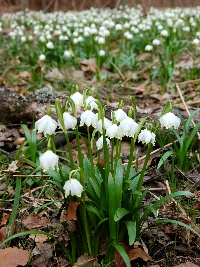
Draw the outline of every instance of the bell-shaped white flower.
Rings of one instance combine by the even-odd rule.
[[[44,115],[42,118],[35,122],[35,129],[40,133],[44,132],[45,137],[46,135],[47,134],[52,135],[55,131],[57,127],[57,122],[48,115]]]
[[[138,140],[140,143],[140,140],[143,144],[147,144],[151,142],[154,146],[155,144],[155,137],[156,137],[154,133],[146,129],[145,129],[143,130],[142,130],[138,136]]]
[[[73,101],[76,107],[79,107],[83,105],[83,95],[78,92],[75,93],[70,96],[70,97]]]
[[[90,104],[91,110],[96,109],[98,109],[98,106],[95,101],[96,99],[91,96],[89,96],[88,98],[87,96],[86,102],[86,106],[87,108],[88,104]]]
[[[98,150],[102,149],[103,147],[103,136],[102,136],[97,140],[96,145]],[[108,147],[110,147],[110,141],[107,137],[106,140]]]
[[[93,127],[96,127],[96,122],[97,120],[95,115],[91,110],[87,110],[83,112],[80,117],[80,126],[83,126],[85,124],[89,127],[91,125],[93,125]]]
[[[120,122],[127,118],[127,114],[121,109],[117,109],[119,110],[114,111],[115,117],[115,119],[119,122]]]
[[[146,45],[145,47],[145,51],[152,51],[153,50],[153,46],[151,45]]]
[[[81,197],[81,195],[83,191],[83,187],[79,181],[76,179],[72,178],[65,182],[65,183],[63,187],[63,188],[65,191],[65,195],[66,197],[70,195],[74,196],[74,195],[78,197]]]
[[[106,129],[106,135],[111,138],[115,138],[117,135],[119,131],[119,126],[118,128],[117,124],[112,124],[111,126]]]
[[[101,119],[96,123],[96,127],[97,131],[99,131],[101,134],[103,132],[102,123],[102,119]],[[105,118],[104,119],[104,128],[106,129],[112,125],[112,123],[109,119]]]
[[[67,112],[65,112],[64,111],[63,116],[64,123],[66,130],[71,129],[73,129],[74,130],[77,123],[77,119]],[[58,121],[58,125],[62,130],[62,127],[59,120]]]
[[[58,163],[59,157],[54,153],[50,150],[47,150],[46,152],[40,155],[39,159],[40,165],[43,170],[44,171],[45,171],[51,168],[51,169],[55,169],[58,168]]]
[[[178,128],[180,125],[180,118],[173,114],[174,113],[169,112],[160,117],[159,122],[160,120],[161,126],[162,127],[166,127],[164,128],[168,129],[172,127],[176,128],[174,129],[178,129]]]
[[[137,132],[139,127],[137,123],[132,119],[132,118],[128,117],[120,123],[119,128],[122,131],[123,135],[123,136],[134,137],[135,133]]]

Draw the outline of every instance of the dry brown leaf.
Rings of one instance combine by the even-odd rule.
[[[96,72],[97,68],[97,64],[95,59],[91,58],[92,59],[87,59],[80,61],[81,67],[81,69],[85,72],[89,71],[94,72]]]
[[[26,265],[28,261],[30,256],[30,252],[26,250],[20,249],[19,249],[16,247],[13,248],[9,247],[10,248],[1,249],[0,252],[0,267],[15,267],[19,265],[25,266]]]
[[[66,221],[77,220],[76,212],[77,208],[80,203],[81,202],[77,202],[78,201],[74,202],[70,202],[68,208],[67,212],[66,213]]]
[[[128,254],[129,258],[131,261],[136,259],[139,258],[140,258],[145,261],[148,261],[152,259],[152,257],[148,255],[145,251],[138,247],[134,248],[133,248],[128,251]]]
[[[36,258],[31,261],[30,265],[32,266],[41,267],[45,267],[49,265],[49,261],[51,258],[53,254],[52,252],[52,248],[51,245],[47,243],[42,243],[44,244],[37,243],[38,252],[37,254],[41,253]]]
[[[47,227],[50,222],[48,218],[45,217],[38,214],[34,214],[30,216],[28,216],[22,219],[22,222],[28,230],[39,229],[39,228],[43,228]]]
[[[50,238],[46,235],[42,234],[33,234],[29,235],[29,238],[33,239],[36,243],[44,243],[45,242]]]
[[[8,221],[10,217],[10,214],[3,212],[1,220],[1,224],[0,225],[6,225],[6,224]]]
[[[182,263],[178,265],[174,266],[175,267],[197,267],[199,266],[191,262],[184,262],[186,263]]]
[[[22,71],[24,72],[20,72],[19,75],[20,77],[24,79],[28,79],[32,77],[30,76],[32,76],[30,72],[26,71]]]
[[[77,260],[77,261],[74,266],[75,267],[76,267],[87,264],[88,265],[96,265],[100,266],[96,259],[91,256],[89,256],[89,255],[85,253],[86,254],[81,255]]]
[[[12,143],[15,145],[20,145],[24,142],[25,138],[23,137],[19,138],[18,138]]]
[[[13,172],[15,172],[18,168],[17,163],[18,165],[18,160],[14,160],[16,161],[13,161],[9,164],[8,169],[8,171]]]
[[[53,69],[44,76],[47,78],[60,80],[64,80],[65,78],[63,74],[56,68],[54,69]]]
[[[5,227],[1,227],[0,230],[0,242],[3,242],[6,238],[7,230],[7,226],[3,226]]]

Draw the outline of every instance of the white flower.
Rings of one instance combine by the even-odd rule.
[[[75,127],[77,123],[77,119],[71,115],[67,112],[65,112],[64,111],[63,116],[64,123],[66,130],[71,129],[75,129]],[[59,120],[58,121],[58,125],[61,129],[62,127]]]
[[[47,134],[52,135],[55,131],[57,127],[57,122],[51,118],[52,117],[48,115],[44,115],[42,118],[35,122],[35,129],[40,133],[44,132],[45,137],[46,135]]]
[[[104,55],[105,57],[106,52],[103,50],[99,50],[99,56],[103,57]]]
[[[39,159],[41,168],[42,168],[44,172],[45,171],[51,168],[53,169],[58,168],[58,163],[59,157],[54,153],[50,150],[47,150],[46,152],[41,155],[40,155]]]
[[[103,148],[103,136],[102,136],[97,140],[96,145],[98,150],[99,150]],[[107,144],[110,148],[110,141],[107,137],[106,140]]]
[[[115,27],[116,30],[122,30],[123,28],[124,27],[120,24],[116,24]]]
[[[94,125],[92,126],[96,127],[96,117],[94,113],[90,110],[87,110],[81,114],[80,119],[80,126],[83,126],[85,124],[89,127],[90,125]]]
[[[86,100],[86,106],[87,108],[88,104],[90,104],[91,110],[96,109],[98,109],[98,106],[95,101],[96,99],[91,96],[88,96]]]
[[[115,138],[116,137],[119,130],[119,126],[118,128],[117,124],[112,124],[111,126],[106,129],[106,135],[111,138]]]
[[[83,95],[78,92],[75,93],[70,96],[70,97],[73,101],[76,107],[79,107],[83,105]]]
[[[68,58],[71,57],[71,52],[69,50],[65,50],[64,52],[64,56]]]
[[[155,136],[156,138],[155,134],[146,129],[145,129],[143,130],[142,130],[138,136],[138,140],[140,143],[140,140],[143,144],[147,144],[151,142],[154,146],[155,144]]]
[[[138,130],[139,125],[138,127],[138,125],[132,118],[128,117],[120,123],[119,128],[122,132],[123,136],[134,137],[135,134]]]
[[[119,110],[114,111],[115,117],[115,119],[119,122],[120,122],[127,118],[127,114],[121,109],[117,109]]]
[[[44,61],[46,58],[47,57],[43,54],[42,53],[39,57],[40,62],[41,61]]]
[[[200,40],[196,38],[191,42],[195,45],[199,45],[200,44]]]
[[[47,48],[52,49],[54,48],[54,45],[50,40],[46,45]]]
[[[81,197],[81,195],[83,191],[83,187],[79,181],[76,179],[72,178],[67,181],[66,181],[64,186],[63,187],[64,191],[65,189],[65,195],[66,197],[70,195],[71,194],[73,196]]]
[[[167,30],[162,30],[161,33],[161,35],[165,37],[169,36],[169,34]]]
[[[177,130],[180,125],[180,118],[177,117],[177,116],[170,112],[169,112],[160,117],[159,122],[160,120],[161,126],[161,127],[165,127],[167,129],[173,127]]]
[[[161,43],[159,39],[154,39],[152,42],[152,44],[157,46],[161,44],[159,43]]]
[[[102,119],[101,119],[97,122],[96,126],[97,132],[98,130],[101,134],[103,132],[102,125]],[[104,119],[104,128],[106,129],[112,125],[112,123],[109,119],[105,118]]]
[[[145,47],[145,51],[152,51],[153,50],[153,46],[151,45],[146,45]]]

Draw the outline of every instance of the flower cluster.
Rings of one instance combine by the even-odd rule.
[[[103,107],[100,102],[91,96],[87,97],[78,92],[76,92],[69,97],[69,102],[72,106],[72,110],[76,115],[76,109],[79,108],[84,109],[80,116],[80,126],[86,125],[88,127],[94,127],[94,134],[98,132],[99,137],[96,143],[97,150],[102,150],[106,143],[109,148],[111,147],[111,139],[115,138],[120,140],[124,137],[134,138],[134,142],[137,141],[147,145],[151,143],[154,147],[156,140],[156,136],[147,125],[147,128],[141,130],[144,124],[145,119],[138,123],[132,118],[132,108],[128,114],[121,108],[123,99],[121,101],[117,110],[111,112],[111,120],[104,117]],[[35,128],[38,132],[42,132],[48,137],[54,133],[57,127],[60,127],[66,134],[68,129],[75,129],[77,122],[77,118],[72,115],[68,112],[68,108],[67,104],[64,112],[56,110],[60,115],[60,116],[57,122],[48,114],[44,116],[35,123]],[[59,157],[49,148],[46,152],[40,155],[39,159],[41,168],[45,171],[49,169],[57,169]],[[83,187],[77,179],[71,178],[64,184],[65,196],[71,195],[80,197],[83,190]],[[167,112],[159,118],[160,126],[168,129],[174,127],[176,130],[180,125],[180,119],[171,112]]]

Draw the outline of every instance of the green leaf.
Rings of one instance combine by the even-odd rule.
[[[108,180],[108,199],[109,217],[109,224],[110,234],[110,238],[112,238],[116,239],[117,235],[117,226],[115,221],[114,220],[114,215],[117,209],[116,202],[115,184],[115,182],[113,178],[111,173],[109,173]]]
[[[157,169],[159,169],[164,163],[174,152],[172,150],[168,150],[170,151],[165,152],[162,156],[158,164]]]
[[[135,242],[136,236],[136,223],[132,221],[128,221],[127,220],[126,225],[128,231],[129,241],[129,245],[131,245]]]
[[[192,196],[193,194],[191,192],[187,191],[179,191],[177,192],[172,193],[168,195],[167,195],[156,202],[151,206],[145,210],[145,211],[140,220],[139,225],[140,223],[141,227],[146,220],[149,215],[152,211],[152,209],[155,209],[160,205],[165,202],[169,199],[179,196]]]
[[[148,228],[153,225],[163,223],[168,223],[177,224],[181,226],[186,228],[188,230],[194,233],[198,236],[200,236],[200,234],[193,228],[189,225],[177,220],[167,219],[160,219],[162,220],[158,220],[152,223],[148,226]],[[146,227],[144,230],[147,229]]]
[[[161,113],[160,117],[171,111],[171,103],[169,100],[164,106],[161,112]]]
[[[127,214],[130,212],[124,208],[118,208],[115,213],[114,216],[114,220],[117,221],[118,221]]]
[[[114,243],[112,244],[113,246],[119,253],[123,259],[127,267],[131,267],[130,260],[128,256],[128,255],[125,250],[121,245]]]

